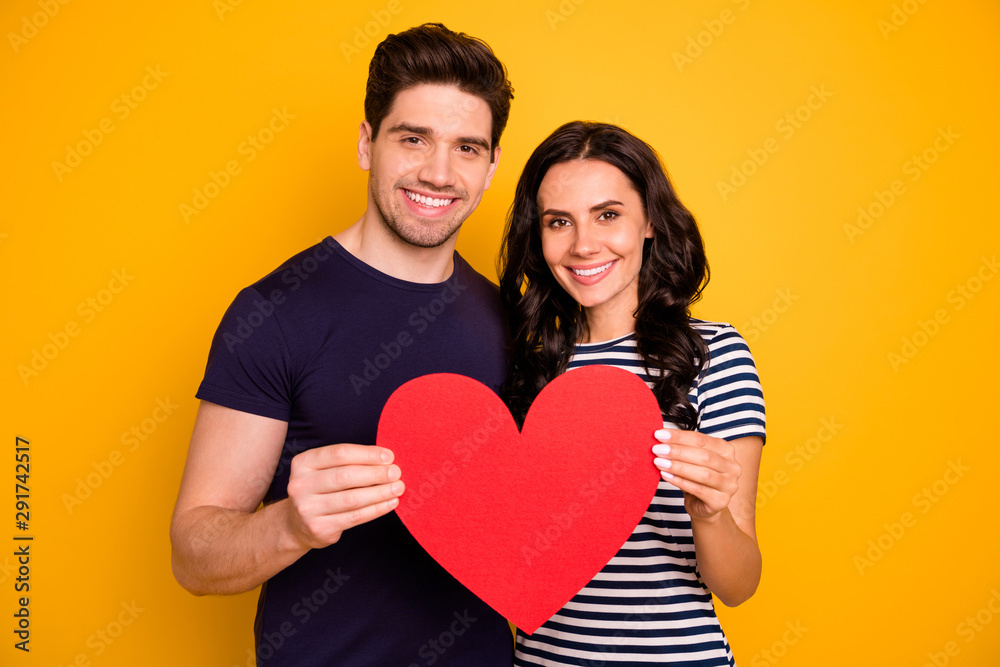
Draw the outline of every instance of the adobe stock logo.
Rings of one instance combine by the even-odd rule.
[[[966,645],[973,642],[979,634],[985,630],[1000,613],[1000,591],[993,587],[990,591],[990,596],[986,603],[973,614],[969,614],[955,626],[955,635],[963,639]],[[922,667],[944,667],[961,652],[961,645],[954,639],[945,642],[940,651],[927,652],[927,660]]]
[[[70,0],[38,0],[37,4],[43,10],[34,13],[30,16],[23,16],[21,20],[21,28],[19,32],[8,32],[7,36],[10,44],[15,53],[19,52],[21,46],[37,35],[39,30],[48,25],[49,21],[59,13],[62,5],[68,4]]]
[[[454,619],[447,628],[435,637],[431,638],[421,646],[417,653],[421,659],[421,663],[411,662],[408,667],[421,667],[425,665],[434,665],[478,619],[470,614],[469,610],[467,609],[461,612],[454,611],[452,615]]]
[[[179,212],[185,223],[190,223],[192,218],[198,215],[230,185],[234,177],[243,172],[243,166],[237,159],[230,159],[219,172],[209,170],[209,178],[202,186],[193,188],[190,203],[185,202],[179,203]],[[244,157],[244,163],[248,164],[257,158],[259,153],[266,149],[275,139],[277,135],[287,128],[290,120],[295,119],[296,115],[288,112],[287,107],[280,109],[272,108],[272,114],[268,122],[255,133],[248,135],[237,147],[237,153]]]
[[[39,347],[32,348],[29,363],[17,365],[17,373],[26,387],[31,380],[38,377],[70,344],[72,339],[81,334],[84,325],[93,322],[100,313],[104,311],[129,284],[135,276],[127,273],[126,269],[122,267],[121,271],[113,270],[112,275],[106,286],[77,304],[76,312],[83,320],[82,324],[74,319],[69,320],[59,329],[48,333],[46,341]]]
[[[785,629],[780,638],[776,640],[767,648],[760,651],[751,658],[751,667],[768,667],[776,664],[788,654],[790,647],[796,646],[809,629],[802,625],[801,619],[794,622],[786,621]]]
[[[74,144],[65,146],[66,151],[64,161],[52,161],[52,168],[60,184],[67,174],[71,173],[83,163],[83,159],[93,153],[97,146],[101,145],[107,136],[116,130],[117,126],[109,115],[99,120],[95,128],[86,128],[81,131],[83,138]],[[147,98],[148,94],[157,88],[170,73],[161,71],[160,65],[145,67],[145,74],[140,82],[114,99],[110,106],[110,110],[119,121],[123,121]]]
[[[155,406],[148,416],[120,435],[120,442],[126,447],[125,451],[117,449],[111,451],[106,459],[92,461],[91,466],[92,470],[77,478],[72,493],[63,493],[61,499],[67,512],[71,514],[97,491],[133,453],[159,429],[160,425],[167,421],[180,406],[172,402],[169,396],[155,399]]]
[[[372,20],[368,21],[363,26],[355,26],[352,43],[340,42],[339,47],[348,64],[353,57],[360,54],[362,49],[367,48],[388,26],[394,16],[402,12],[403,8],[399,0],[389,0],[385,9],[371,10]]]
[[[893,4],[891,13],[888,21],[884,19],[879,19],[876,24],[884,40],[888,41],[890,35],[898,30],[907,23],[912,16],[928,1],[926,0],[905,0],[900,4]]]
[[[863,206],[857,208],[856,224],[844,223],[843,229],[849,242],[853,244],[857,238],[866,232],[908,191],[906,183],[901,179],[894,179],[885,190],[872,190],[873,199]],[[950,149],[961,136],[952,130],[952,126],[948,124],[947,128],[938,126],[936,136],[928,146],[918,153],[913,154],[901,166],[902,175],[909,177],[910,182],[916,183],[937,162],[941,155]]]
[[[785,463],[791,468],[792,473],[800,472],[810,462],[820,454],[826,444],[830,442],[844,427],[834,415],[828,418],[820,418],[820,425],[813,436],[806,439],[802,444],[787,452],[784,458]],[[773,498],[778,494],[781,488],[790,483],[793,477],[785,468],[778,468],[772,474],[770,478],[761,480],[758,487],[756,506],[758,510],[763,508]]]
[[[730,197],[747,184],[749,178],[758,172],[782,146],[780,141],[773,136],[765,139],[759,148],[755,147],[747,148],[745,152],[748,157],[737,164],[731,165],[729,178],[715,182],[717,189],[723,202],[727,201]],[[775,122],[774,129],[787,142],[834,96],[833,92],[828,90],[824,84],[810,86],[810,91],[804,102]]]
[[[583,4],[586,0],[561,0],[556,10],[548,9],[545,12],[545,17],[553,31],[555,31],[558,23],[565,22],[576,10],[578,6]]]
[[[953,317],[947,308],[937,308],[929,319],[919,319],[914,330],[910,333],[901,337],[901,346],[896,350],[892,350],[887,353],[887,360],[894,373],[898,373],[902,367],[914,359],[921,349],[925,348]],[[953,306],[952,310],[956,312],[961,310],[984,289],[987,284],[1000,272],[1000,265],[995,254],[989,257],[983,256],[977,270],[965,280],[956,284],[945,296],[946,302]]]
[[[425,480],[418,486],[408,487],[406,491],[407,502],[396,509],[400,517],[406,518],[418,510],[448,483],[449,479],[459,471],[468,467],[473,458],[483,445],[489,441],[491,436],[501,430],[508,415],[498,410],[491,410],[489,417],[472,433],[452,445],[453,457],[442,462],[439,468],[427,474]]]
[[[236,7],[240,6],[243,2],[243,0],[213,0],[213,6],[220,21],[225,20],[226,14],[235,11]]]
[[[738,16],[733,10],[727,8],[722,10],[717,18],[701,21],[705,29],[687,38],[686,46],[683,51],[674,51],[672,55],[675,64],[679,72],[683,72],[686,66],[694,63],[723,33],[728,25],[734,24]],[[731,0],[737,5],[742,12],[749,7],[751,0]]]
[[[72,660],[67,663],[67,667],[89,667],[92,663],[92,657],[98,657],[105,653],[120,638],[127,628],[133,625],[141,613],[145,612],[145,607],[139,607],[134,598],[130,603],[122,601],[120,605],[121,609],[110,621],[100,627],[88,636],[85,643],[88,650],[78,652]],[[59,667],[62,667],[61,661]]]
[[[364,389],[376,382],[383,371],[402,355],[406,349],[422,334],[431,328],[436,319],[447,309],[448,305],[455,302],[468,287],[456,280],[450,282],[434,297],[423,306],[412,312],[407,319],[407,325],[413,329],[412,333],[405,327],[387,342],[381,341],[377,352],[365,358],[361,363],[360,370],[349,375],[348,379],[355,393],[360,396]]]
[[[876,537],[867,541],[864,553],[855,555],[852,560],[860,576],[864,576],[865,571],[884,558],[886,553],[902,540],[908,531],[918,524],[919,516],[910,511],[904,511],[899,515],[898,520],[883,523],[884,530]],[[932,483],[922,488],[912,496],[911,501],[913,508],[919,511],[920,515],[926,514],[945,497],[954,486],[959,483],[972,468],[962,463],[961,459],[949,460],[942,475]]]
[[[336,571],[326,568],[324,581],[318,585],[307,595],[303,595],[300,600],[292,604],[288,612],[298,620],[298,627],[289,620],[285,620],[278,624],[276,630],[271,632],[262,632],[256,650],[247,649],[247,659],[245,663],[246,667],[254,667],[275,657],[289,640],[298,633],[299,629],[310,621],[318,611],[332,600],[336,600],[336,595],[352,577],[343,573],[341,567],[337,567]],[[237,664],[233,667],[241,667]]]
[[[800,297],[792,292],[790,288],[776,290],[776,295],[771,306],[762,310],[758,316],[753,317],[742,325],[740,329],[748,342],[755,342],[760,338],[762,333],[768,331],[778,320],[782,314],[786,313],[789,309]]]

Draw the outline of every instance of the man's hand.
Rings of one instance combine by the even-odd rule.
[[[403,489],[398,466],[392,465],[393,453],[383,448],[350,444],[336,444],[303,452],[291,460],[289,498],[260,506],[275,473],[287,434],[287,423],[203,402],[199,409],[171,527],[173,571],[179,583],[194,594],[232,594],[254,589],[311,550],[337,541],[344,530],[392,511]]]
[[[405,488],[400,479],[400,468],[392,463],[394,454],[386,448],[353,444],[334,444],[305,451],[295,456],[291,462],[287,510],[289,526],[303,548],[321,548],[337,542],[344,530],[380,517],[395,509]]]

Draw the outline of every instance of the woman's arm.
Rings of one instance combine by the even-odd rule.
[[[655,462],[665,479],[685,492],[685,507],[691,519],[698,568],[709,590],[728,606],[737,606],[753,595],[760,581],[762,562],[755,531],[755,501],[763,441],[758,435],[727,441],[694,431],[664,429],[655,433],[662,444],[654,446]]]

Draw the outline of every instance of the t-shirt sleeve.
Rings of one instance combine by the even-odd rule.
[[[709,351],[709,363],[702,371],[697,387],[698,430],[715,437],[730,440],[751,436],[766,438],[763,394],[756,367],[748,346],[742,336],[730,325],[726,324],[717,329],[710,339],[705,341]]]
[[[196,394],[197,398],[237,410],[284,421],[289,421],[291,400],[290,361],[289,351],[280,327],[274,305],[250,286],[240,292],[225,313],[212,341],[204,378]]]

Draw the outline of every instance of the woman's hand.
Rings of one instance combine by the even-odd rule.
[[[738,605],[751,597],[759,584],[762,558],[756,540],[755,517],[755,500],[763,441],[760,436],[747,436],[727,441],[694,431],[661,429],[654,434],[661,444],[653,445],[654,462],[665,479],[684,491],[685,507],[692,520],[692,530],[698,567],[707,587],[727,606]]]
[[[695,431],[660,429],[653,434],[662,444],[653,446],[654,462],[664,478],[685,492],[685,509],[693,519],[711,520],[727,509],[738,489],[742,468],[737,460],[734,446],[727,441]]]

